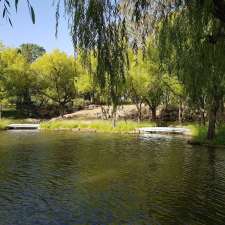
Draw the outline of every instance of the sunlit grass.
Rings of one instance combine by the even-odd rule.
[[[13,120],[7,119],[0,119],[0,130],[2,130],[6,129],[7,126],[11,123],[12,123]]]
[[[203,126],[196,124],[193,123],[186,126],[186,127],[190,129],[192,138],[193,140],[194,141],[199,143],[202,144],[206,143],[207,144],[224,145],[225,145],[225,125],[223,125],[221,126],[216,129],[216,136],[213,140],[209,141],[207,139],[207,126]]]
[[[28,119],[12,119],[14,118],[7,119],[4,118],[0,119],[0,130],[5,130],[9,124],[18,124],[29,123],[33,123],[31,119],[31,121]]]
[[[87,120],[89,121],[83,120],[58,120],[56,121],[41,122],[41,128],[46,129],[87,129],[94,130],[102,132],[131,132],[140,127],[155,126],[155,123],[149,122],[144,122],[138,123],[134,121],[128,120],[130,121],[117,121],[116,126],[114,129],[111,121],[99,120]]]

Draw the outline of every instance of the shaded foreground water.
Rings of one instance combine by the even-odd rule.
[[[203,147],[193,147],[186,144],[185,140],[163,136],[137,136],[102,134],[81,134],[69,132],[12,132],[0,132],[0,225],[27,225],[38,224],[42,225],[49,224],[72,225],[76,224],[83,225],[112,225],[127,224],[134,225],[145,224],[154,225],[158,224],[167,225],[216,225],[225,224],[225,149],[210,149]]]

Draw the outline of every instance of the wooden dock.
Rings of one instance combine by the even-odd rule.
[[[187,134],[189,131],[189,129],[183,128],[167,127],[147,127],[143,128],[139,128],[140,133],[151,133],[168,134]]]
[[[11,129],[20,130],[33,130],[38,129],[40,128],[40,124],[11,124],[7,126],[7,129],[13,130]]]

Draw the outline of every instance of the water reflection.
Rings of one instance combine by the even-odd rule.
[[[93,224],[159,224],[200,225],[224,224],[225,214],[225,151],[221,149],[212,149],[188,146],[181,137],[161,136],[138,136],[99,134],[80,134],[69,132],[5,132],[0,134],[0,224],[8,225],[15,224]]]

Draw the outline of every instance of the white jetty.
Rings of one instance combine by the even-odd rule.
[[[152,133],[169,134],[187,134],[189,131],[189,129],[183,128],[167,127],[146,127],[144,128],[139,128],[139,131],[142,133]]]
[[[40,124],[11,124],[7,126],[7,129],[11,129],[22,130],[29,130],[38,129],[40,128]]]

